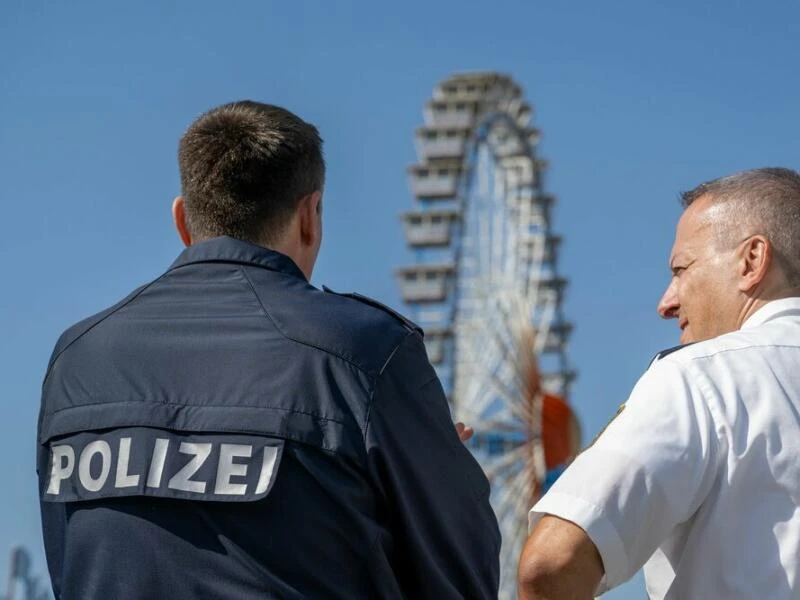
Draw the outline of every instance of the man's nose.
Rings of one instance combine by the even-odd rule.
[[[678,300],[676,280],[673,277],[658,304],[657,311],[660,316],[665,319],[677,318],[680,305]]]

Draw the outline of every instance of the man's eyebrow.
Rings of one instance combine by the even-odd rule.
[[[684,263],[689,260],[685,254],[681,252],[678,252],[672,255],[671,254],[668,264],[669,271],[673,271],[676,267],[676,263]]]
[[[685,268],[690,266],[697,259],[691,255],[681,254],[679,253],[672,257],[669,263],[669,267],[670,271],[674,271],[677,268]]]
[[[677,255],[673,255],[669,257],[668,265],[668,269],[671,271],[675,268],[674,265],[677,259]]]

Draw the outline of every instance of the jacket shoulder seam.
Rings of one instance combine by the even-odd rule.
[[[59,359],[71,346],[97,326],[102,323],[124,307],[128,305],[140,296],[145,291],[161,279],[164,275],[162,275],[142,287],[137,291],[133,293],[126,299],[114,306],[108,309],[108,313],[89,325],[86,329],[72,339],[54,356],[49,365],[44,380],[43,385],[45,385],[56,363]]]
[[[272,324],[279,333],[286,339],[298,344],[318,350],[337,357],[351,365],[372,378],[376,377],[376,372],[367,368],[351,357],[330,348],[299,339],[288,334],[276,321],[273,317],[257,291],[251,279],[245,270],[244,266],[240,266],[239,269],[265,316]]]
[[[382,376],[389,364],[403,344],[417,332],[415,331],[409,331],[405,337],[396,345],[381,368],[377,376],[373,378],[372,384],[372,388],[370,392],[367,408],[364,421],[364,428],[362,434],[366,445],[367,430],[368,431],[371,420],[371,415],[377,389],[378,379]]]

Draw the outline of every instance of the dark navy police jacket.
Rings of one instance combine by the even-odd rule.
[[[311,286],[287,256],[224,236],[188,247],[166,273],[111,308],[68,329],[57,343],[45,378],[38,434],[38,468],[46,557],[56,597],[70,600],[334,598],[496,598],[498,583],[499,534],[485,476],[456,435],[442,388],[427,358],[419,328],[367,298],[324,293]]]

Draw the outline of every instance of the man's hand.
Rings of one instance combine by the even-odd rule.
[[[455,426],[458,436],[461,442],[466,442],[472,437],[474,433],[474,429],[465,425],[465,424],[461,422],[456,422]]]
[[[585,532],[573,523],[551,515],[545,515],[535,526],[524,548],[520,561],[518,576],[519,580],[519,600],[591,600],[604,573],[604,569],[600,555],[594,544]]]

